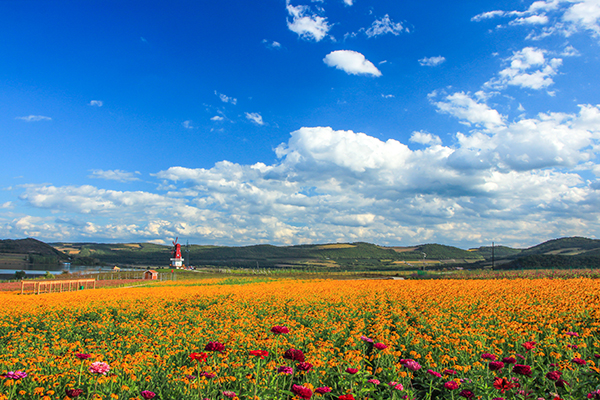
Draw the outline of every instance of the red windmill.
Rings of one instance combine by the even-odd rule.
[[[181,251],[181,247],[179,243],[177,243],[178,238],[177,238],[172,242],[174,246],[173,257],[170,259],[171,261],[170,267],[182,268],[184,259],[182,258]]]

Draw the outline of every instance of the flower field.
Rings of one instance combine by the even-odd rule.
[[[0,399],[236,399],[464,399],[600,399],[600,285],[596,279],[445,280],[423,281],[362,280],[348,281],[308,280],[215,280],[167,282],[149,287],[93,290],[22,297],[16,293],[0,293]]]

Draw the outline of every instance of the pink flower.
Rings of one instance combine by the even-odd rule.
[[[369,379],[367,382],[371,383],[375,385],[379,385],[381,382],[379,380],[375,379]]]
[[[467,399],[473,399],[475,396],[473,392],[465,389],[466,390],[462,390],[459,394],[459,396],[463,397]]]
[[[235,392],[231,391],[223,391],[222,394],[226,397],[233,398],[237,396]]]
[[[289,375],[293,374],[293,368],[288,366],[280,366],[277,372],[280,373],[285,374],[289,374]]]
[[[328,387],[319,387],[315,389],[315,393],[322,394],[328,393],[332,391],[332,388]]]
[[[2,376],[7,379],[15,380],[19,380],[24,378],[27,377],[27,373],[17,370],[19,371],[11,371],[4,374]]]
[[[285,326],[274,326],[271,328],[271,332],[275,334],[285,334],[289,333],[289,329]]]
[[[392,381],[388,383],[389,386],[394,388],[395,389],[400,391],[404,389],[403,385],[402,384],[395,381]]]
[[[565,332],[564,334],[569,336],[573,336],[578,337],[579,335],[578,333],[574,332]]]
[[[149,400],[155,397],[157,395],[153,392],[145,390],[147,391],[141,391],[141,395],[145,400]]]
[[[357,373],[358,371],[358,369],[354,368],[348,368],[347,367],[346,372],[353,375]]]
[[[99,374],[106,375],[106,374],[110,369],[110,367],[108,363],[98,361],[91,364],[89,368],[89,372],[95,374]]]
[[[420,369],[421,367],[421,365],[417,362],[413,360],[407,360],[404,364],[408,369],[412,371],[416,371]]]
[[[513,357],[505,357],[501,360],[506,364],[516,364],[516,359]]]
[[[77,353],[74,355],[81,360],[83,360],[87,359],[91,357],[91,354]]]
[[[373,343],[373,339],[371,339],[363,335],[359,338],[365,342],[369,343]]]
[[[579,365],[585,365],[586,363],[586,361],[580,358],[573,358],[572,361],[573,362]]]
[[[375,342],[374,347],[379,350],[383,350],[387,348],[388,346],[382,343],[376,343]]]
[[[453,390],[458,389],[459,386],[457,382],[453,381],[449,381],[444,383],[444,387],[449,390]]]
[[[438,372],[432,370],[432,369],[429,369],[428,371],[427,369],[427,373],[433,376],[437,377],[441,377],[442,375]]]
[[[481,358],[486,359],[493,361],[494,361],[498,358],[493,354],[487,353],[483,353],[481,356]]]

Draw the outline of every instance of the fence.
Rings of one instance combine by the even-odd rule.
[[[96,279],[80,279],[78,280],[66,280],[44,281],[29,281],[21,280],[21,294],[25,294],[25,287],[31,285],[33,294],[60,292],[83,289],[87,289],[89,283],[95,290],[96,286]]]

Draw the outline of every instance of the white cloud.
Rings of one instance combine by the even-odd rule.
[[[496,89],[502,89],[509,85],[537,90],[546,88],[550,86],[554,83],[552,77],[558,73],[558,69],[562,64],[562,59],[558,58],[547,59],[544,54],[548,53],[544,50],[531,47],[527,47],[519,51],[514,52],[512,56],[505,60],[505,62],[510,62],[510,66],[500,71],[499,77],[487,82],[486,86]]]
[[[262,43],[268,48],[273,49],[281,49],[282,46],[279,42],[275,41],[268,41],[267,39],[263,39]]]
[[[598,171],[595,155],[600,149],[600,106],[581,105],[578,114],[548,113],[507,123],[497,111],[463,93],[443,97],[440,103],[449,105],[445,111],[476,126],[468,134],[456,133],[452,146],[444,145],[437,135],[422,131],[413,133],[409,142],[425,145],[414,150],[396,140],[382,141],[366,134],[323,127],[305,127],[292,132],[289,140],[276,148],[277,162],[269,164],[242,165],[222,160],[209,169],[172,167],[153,175],[163,184],[164,194],[107,190],[89,186],[27,185],[19,199],[28,206],[52,211],[52,219],[27,216],[0,217],[0,235],[9,237],[30,234],[47,239],[92,240],[115,238],[122,240],[158,240],[178,236],[202,243],[231,244],[273,243],[280,244],[327,242],[335,238],[344,241],[368,241],[383,244],[439,242],[451,244],[478,243],[494,239],[509,245],[518,241],[537,243],[540,235],[547,237],[600,232],[600,184],[586,182],[575,170]],[[549,221],[541,227],[538,221]]]
[[[108,180],[112,180],[122,182],[136,181],[140,179],[134,175],[140,175],[140,173],[136,171],[135,173],[118,170],[101,170],[91,170],[92,174],[88,178],[94,178]]]
[[[425,66],[436,66],[441,64],[446,61],[445,57],[441,56],[436,56],[434,57],[426,57],[422,59],[419,60],[420,65]]]
[[[216,91],[213,93],[218,96],[221,101],[225,103],[230,103],[234,105],[238,104],[237,103],[237,99],[235,98],[229,97]]]
[[[382,19],[374,21],[370,28],[365,31],[366,34],[369,38],[385,34],[392,34],[397,36],[401,33],[406,30],[401,23],[394,23],[390,20],[389,15],[386,14]]]
[[[381,72],[369,61],[360,53],[349,50],[339,50],[329,53],[323,60],[327,65],[344,71],[349,74],[358,75],[365,74],[363,75],[382,76]]]
[[[326,36],[330,28],[326,18],[311,12],[309,7],[301,5],[295,7],[289,4],[289,0],[286,7],[289,15],[293,19],[287,21],[288,29],[296,33],[301,37],[305,39],[311,39],[319,42]]]
[[[414,131],[409,140],[411,142],[417,143],[425,145],[441,145],[442,143],[441,139],[437,136],[427,132],[419,131]]]
[[[478,21],[502,17],[511,19],[508,25],[522,25],[529,26],[532,30],[528,37],[530,39],[540,39],[550,35],[559,34],[567,36],[580,32],[588,32],[596,38],[600,38],[600,2],[596,0],[542,0],[533,2],[526,11],[502,11],[498,10],[487,12],[474,16],[471,20]]]
[[[245,115],[247,119],[254,123],[258,125],[264,125],[264,123],[262,117],[259,113],[250,113],[246,112]]]
[[[17,117],[14,119],[22,120],[28,122],[47,121],[49,121],[53,119],[51,118],[46,116],[38,115],[28,115],[30,116],[21,117]]]
[[[192,122],[191,120],[187,120],[182,123],[182,126],[187,129],[194,129],[194,125],[193,127]]]
[[[475,125],[490,129],[504,125],[504,117],[496,110],[492,109],[486,104],[473,100],[468,93],[460,92],[446,96],[444,100],[440,101],[434,103],[439,110],[454,116],[467,125]]]
[[[102,107],[103,105],[103,101],[99,100],[91,100],[90,103],[87,104],[91,106]]]
[[[353,1],[355,0],[343,0],[346,5],[348,6],[352,6],[353,5]]]
[[[225,119],[221,116],[217,115],[209,119],[212,121],[221,121]]]
[[[10,201],[7,201],[7,202],[0,204],[0,209],[10,209],[14,208],[14,203]]]

